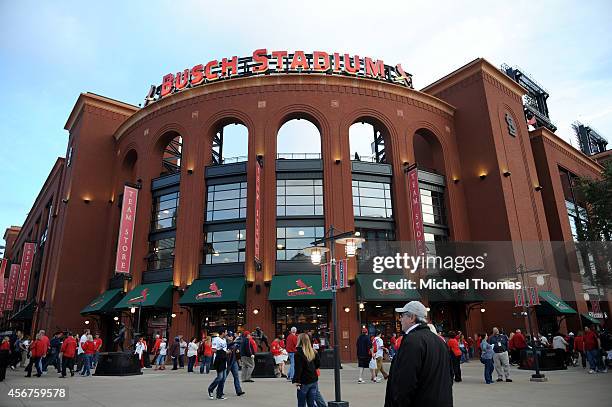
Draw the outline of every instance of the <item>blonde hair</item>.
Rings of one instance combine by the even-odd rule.
[[[306,358],[309,362],[314,360],[316,356],[316,353],[311,344],[310,338],[308,334],[304,333],[301,333],[298,338],[298,346],[301,346],[304,354]]]

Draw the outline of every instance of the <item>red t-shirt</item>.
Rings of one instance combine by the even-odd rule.
[[[32,357],[41,357],[45,355],[46,355],[46,348],[45,343],[41,340],[34,340],[30,345],[29,349]]]
[[[459,344],[456,338],[450,338],[447,343],[448,346],[455,356],[461,356],[461,351],[459,347]]]
[[[45,335],[44,334],[41,338],[41,342],[43,343],[44,347],[44,353],[46,354],[50,346],[50,342],[49,338]]]
[[[397,339],[396,337],[392,337],[391,336],[390,341],[391,346],[395,347],[395,346]]]
[[[294,333],[290,333],[287,338],[286,350],[290,353],[295,353],[297,350],[297,342],[298,338],[297,337]]]
[[[95,338],[93,341],[95,350],[97,351],[101,351],[101,347],[103,342],[101,338]]]
[[[95,346],[93,341],[86,341],[82,346],[82,348],[85,354],[90,355],[95,354]]]
[[[155,341],[154,346],[152,350],[153,353],[157,353],[159,350],[162,339],[160,338],[156,338]]]
[[[205,343],[204,348],[204,356],[207,357],[212,357],[213,354],[212,349],[212,344],[210,343]]]
[[[282,354],[281,349],[280,341],[276,340],[274,340],[271,345],[271,352],[273,356],[279,356]]]
[[[77,344],[75,339],[71,336],[68,336],[63,342],[61,348],[61,353],[62,351],[64,357],[67,358],[74,358],[75,354],[76,354]]]
[[[584,347],[583,336],[581,335],[576,337],[575,336],[574,345],[574,349],[578,351],[584,352]]]
[[[0,344],[0,350],[10,350],[10,342],[8,341],[6,342],[2,342],[2,344]]]
[[[598,338],[597,334],[593,331],[589,331],[584,333],[584,349],[587,351],[595,349],[598,349],[598,343],[597,338]]]

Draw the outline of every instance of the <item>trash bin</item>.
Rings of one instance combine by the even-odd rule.
[[[333,369],[334,367],[334,350],[332,349],[324,349],[326,350],[321,351],[319,357],[320,355],[320,369]]]
[[[269,352],[260,352],[255,354],[255,364],[254,369],[252,373],[252,378],[275,378],[275,364],[273,355]]]
[[[98,364],[95,370],[94,376],[116,376],[141,375],[142,373],[140,366],[140,361],[137,355],[130,352],[101,352],[99,355],[99,359]]]

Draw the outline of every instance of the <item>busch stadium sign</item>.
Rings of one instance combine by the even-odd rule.
[[[382,60],[335,52],[315,51],[311,54],[307,54],[303,51],[296,51],[292,53],[285,51],[269,51],[265,49],[257,49],[251,56],[224,58],[220,61],[212,60],[205,64],[198,64],[175,74],[169,73],[162,78],[162,83],[158,86],[152,85],[145,99],[144,106],[177,92],[221,80],[259,75],[309,73],[360,77],[378,80],[396,84],[413,89],[412,82],[412,75],[405,72],[400,64],[393,66],[385,65]]]

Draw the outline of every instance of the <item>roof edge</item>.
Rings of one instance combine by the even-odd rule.
[[[80,94],[70,114],[64,127],[65,130],[71,131],[77,119],[85,106],[86,105],[91,105],[97,107],[116,113],[127,116],[130,116],[140,109],[139,107],[90,92]]]

